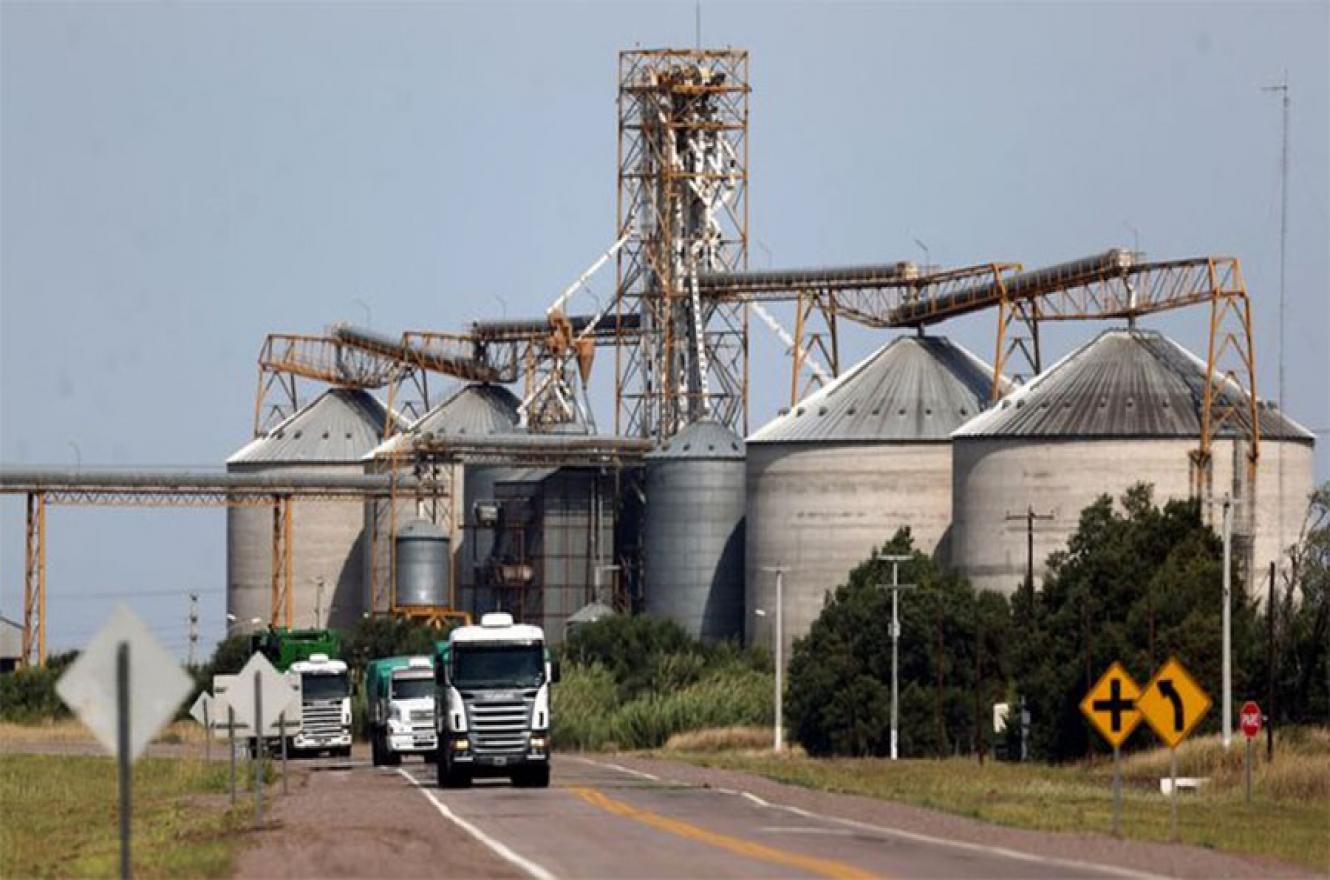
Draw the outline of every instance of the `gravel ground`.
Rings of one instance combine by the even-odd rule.
[[[904,804],[852,795],[823,792],[775,782],[760,776],[669,761],[620,755],[603,758],[617,764],[658,775],[664,780],[687,784],[729,788],[750,792],[770,802],[793,806],[825,815],[941,838],[1006,848],[1040,855],[1115,866],[1164,876],[1202,880],[1230,878],[1320,877],[1313,872],[1273,860],[1239,857],[1196,847],[1116,839],[1103,835],[1041,832],[1007,827]]]
[[[511,878],[523,876],[437,812],[422,793],[395,772],[372,768],[358,746],[354,762],[323,759],[311,765],[305,761],[293,776],[291,793],[274,801],[269,827],[248,839],[237,862],[236,878],[357,877],[468,877]]]

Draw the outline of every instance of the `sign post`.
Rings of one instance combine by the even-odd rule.
[[[156,733],[173,716],[193,684],[171,655],[165,651],[140,619],[123,606],[119,606],[56,684],[57,695],[76,713],[106,751],[117,756],[119,800],[120,875],[127,880],[131,872],[132,765]]]
[[[1246,701],[1240,710],[1240,727],[1245,739],[1245,756],[1244,760],[1245,794],[1246,805],[1250,805],[1252,800],[1252,780],[1253,740],[1261,733],[1262,721],[1262,714],[1259,705],[1253,701]]]
[[[1122,787],[1120,747],[1140,722],[1142,717],[1137,705],[1141,690],[1119,662],[1114,662],[1084,697],[1080,705],[1082,713],[1113,748],[1114,764],[1112,833],[1119,837],[1121,832]]]
[[[131,817],[131,793],[132,777],[129,753],[130,745],[130,717],[131,701],[129,687],[130,663],[130,646],[128,641],[122,641],[117,644],[116,661],[118,778],[119,788],[120,873],[122,880],[128,880],[131,875],[130,829]]]
[[[1171,658],[1158,669],[1137,700],[1137,705],[1144,718],[1157,735],[1170,749],[1171,840],[1178,840],[1177,815],[1177,768],[1176,747],[1190,733],[1212,705],[1211,700],[1176,658]]]
[[[203,690],[196,699],[190,710],[190,715],[205,728],[205,760],[210,761],[211,753],[211,743],[213,735],[214,698],[207,692]]]
[[[228,724],[227,725],[230,750],[230,790],[232,807],[236,804],[237,796],[237,761],[235,737],[235,716],[234,709],[228,702],[227,707]]]
[[[239,724],[249,729],[254,743],[253,760],[255,803],[255,824],[258,828],[262,821],[262,770],[266,738],[273,735],[284,736],[284,726],[277,719],[285,712],[292,697],[292,691],[285,677],[276,671],[264,655],[256,652],[252,655],[236,678],[227,696],[228,703],[233,706]]]

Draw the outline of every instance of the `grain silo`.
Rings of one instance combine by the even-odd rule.
[[[951,433],[982,409],[993,385],[991,368],[945,337],[900,336],[833,382],[754,433],[747,441],[746,642],[770,644],[775,591],[774,566],[784,566],[784,621],[786,647],[805,632],[823,608],[824,595],[845,581],[849,571],[906,525],[912,530],[916,549],[945,555],[951,514]],[[767,613],[760,621],[753,613],[759,608]]]
[[[1105,492],[1117,499],[1135,482],[1153,483],[1155,503],[1191,495],[1190,453],[1197,448],[1206,375],[1204,363],[1159,332],[1117,328],[1101,334],[958,430],[953,437],[955,510],[951,561],[976,587],[1011,593],[1023,582],[1028,561],[1025,518],[1007,519],[1030,511],[1053,518],[1035,523],[1033,561],[1037,583],[1049,552],[1064,548],[1084,508]],[[1227,494],[1243,500],[1235,514],[1235,552],[1254,559],[1247,571],[1262,578],[1279,547],[1296,542],[1313,482],[1313,435],[1264,403],[1258,407],[1261,449],[1253,507],[1246,486],[1247,416],[1244,406],[1234,405],[1234,420],[1221,427],[1212,449],[1214,499]],[[1229,380],[1218,396],[1223,403],[1238,404],[1248,398]],[[1278,478],[1282,456],[1284,473],[1283,535],[1279,535]],[[1207,511],[1218,528],[1219,510]]]
[[[366,391],[332,388],[265,434],[253,440],[228,459],[227,472],[244,474],[345,476],[362,474],[361,458],[382,439],[387,412],[383,404]],[[359,619],[364,609],[362,511],[357,503],[338,501],[296,501],[292,502],[292,580],[295,627],[349,626]],[[229,508],[227,515],[227,607],[239,632],[254,628],[250,621],[258,617],[265,625],[270,620],[273,523],[271,508]]]
[[[392,571],[388,554],[393,543],[386,538],[411,520],[424,519],[446,528],[450,515],[459,516],[458,547],[448,546],[457,566],[447,576],[456,578],[458,606],[469,610],[474,603],[475,561],[488,558],[493,536],[492,524],[486,518],[486,502],[493,498],[494,466],[462,466],[461,496],[451,500],[449,491],[454,467],[442,467],[423,476],[440,487],[440,495],[419,499],[404,497],[398,500],[395,523],[389,516],[387,500],[365,504],[366,527],[376,533],[375,552],[366,558],[366,582],[380,600],[369,599],[377,612],[387,610]],[[472,383],[462,387],[402,432],[374,448],[366,457],[365,470],[369,473],[388,473],[392,456],[404,453],[415,438],[430,438],[436,441],[452,440],[483,443],[485,439],[519,432],[518,399],[503,385]],[[414,471],[414,461],[398,461],[396,466]]]
[[[693,636],[711,641],[742,637],[743,631],[744,595],[744,550],[745,470],[743,441],[721,424],[701,420],[684,429],[646,457],[647,498],[644,527],[645,611],[675,621]]]

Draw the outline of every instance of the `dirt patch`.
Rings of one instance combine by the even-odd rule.
[[[291,794],[274,800],[266,829],[248,836],[237,863],[236,878],[311,877],[381,877],[390,875],[396,878],[452,876],[499,878],[515,878],[523,875],[441,815],[423,793],[396,772],[372,767],[363,760],[351,762],[329,761],[303,767],[293,776]]]

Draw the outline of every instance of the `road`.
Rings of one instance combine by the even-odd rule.
[[[1301,876],[1285,866],[1254,862],[1196,848],[1118,841],[1099,835],[1051,835],[1005,828],[910,807],[788,787],[753,777],[643,759],[557,756],[553,784],[549,790],[514,789],[504,781],[479,781],[469,790],[439,790],[431,766],[414,763],[394,769],[357,766],[350,772],[378,815],[391,803],[400,807],[403,827],[419,828],[421,812],[432,814],[440,849],[456,852],[459,838],[473,849],[465,876],[665,878],[794,877],[845,878],[1013,878],[1234,877]],[[415,859],[383,869],[398,876],[417,876],[419,861]],[[314,874],[338,873],[335,861],[324,861]],[[441,862],[421,873],[442,874]],[[352,865],[342,873],[359,874]]]

